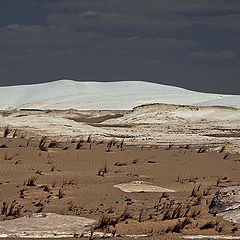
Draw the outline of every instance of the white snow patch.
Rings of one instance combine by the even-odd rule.
[[[240,107],[240,96],[202,93],[191,91],[176,87],[159,84],[140,81],[99,82],[89,82],[66,80],[61,80],[52,82],[40,84],[0,87],[0,109],[4,110],[7,109],[57,109],[62,110],[66,109],[89,110],[98,110],[109,109],[114,110],[119,109],[123,110],[125,109],[129,110],[136,106],[144,104],[155,103],[180,104],[185,105],[202,105],[209,106],[218,105],[225,106]]]
[[[157,186],[155,186],[150,183],[142,181],[133,181],[129,183],[125,183],[114,185],[114,187],[119,189],[125,192],[176,192],[173,190],[164,188]]]

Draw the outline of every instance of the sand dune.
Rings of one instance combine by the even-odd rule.
[[[121,110],[125,109],[129,110],[136,106],[144,104],[155,103],[182,104],[187,105],[202,105],[211,106],[216,105],[238,107],[240,106],[240,96],[234,96],[218,94],[212,94],[195,92],[180,88],[171,86],[140,81],[99,82],[92,82],[65,80],[60,80],[58,81],[40,84],[4,87],[0,87],[0,109],[24,109],[28,108],[33,109],[58,109],[99,110],[108,109],[112,110],[116,109]]]

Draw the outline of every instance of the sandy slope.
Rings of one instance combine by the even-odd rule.
[[[127,109],[129,110],[136,106],[149,103],[161,103],[195,105],[217,105],[239,107],[240,105],[240,96],[234,96],[215,94],[211,94],[195,92],[176,87],[140,81],[100,82],[84,82],[68,80],[61,80],[42,84],[5,87],[0,87],[0,109],[30,108],[33,109],[76,109],[81,110],[85,109],[92,110],[101,110],[106,109],[111,110],[118,109],[122,110]]]

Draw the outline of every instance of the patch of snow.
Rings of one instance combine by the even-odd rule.
[[[132,109],[133,107],[144,104],[159,103],[189,105],[198,105],[211,106],[215,105],[236,107],[240,107],[240,96],[236,96],[195,92],[176,87],[159,84],[140,81],[99,82],[89,82],[66,80],[61,80],[52,82],[40,84],[0,87],[0,109],[55,109],[62,110],[66,109],[89,110],[101,110],[105,109],[118,110],[116,109],[127,110]]]
[[[129,183],[125,183],[114,185],[114,187],[119,189],[125,192],[176,192],[173,190],[164,188],[157,186],[155,186],[147,182],[141,181],[133,181]]]

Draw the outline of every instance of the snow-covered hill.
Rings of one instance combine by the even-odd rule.
[[[15,86],[4,87],[0,87],[0,109],[57,109],[61,110],[66,109],[89,110],[118,110],[131,109],[136,106],[144,104],[157,103],[161,103],[187,105],[198,105],[211,106],[215,105],[235,107],[240,108],[240,95],[234,96],[229,95],[201,93],[187,90],[181,88],[141,81],[98,82],[84,82],[68,80],[61,80],[52,82],[40,84]]]

